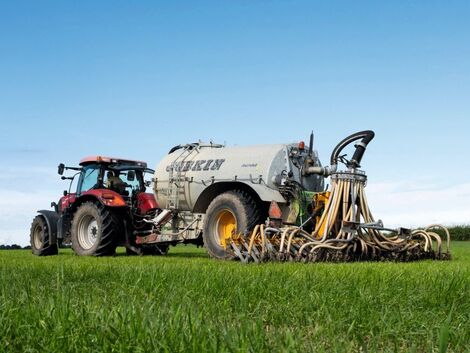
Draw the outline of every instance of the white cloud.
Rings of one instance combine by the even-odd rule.
[[[0,244],[11,244],[15,243],[23,246],[29,244],[29,232],[31,223],[36,214],[38,209],[51,209],[49,204],[53,201],[58,201],[62,191],[61,186],[64,190],[68,185],[61,181],[54,168],[50,168],[38,166],[29,166],[27,167],[8,167],[4,169],[0,175]]]
[[[57,199],[57,194],[53,191],[27,192],[0,189],[0,244],[11,244],[15,243],[23,246],[29,244],[29,231],[32,220],[40,209],[51,209],[49,204]]]
[[[424,226],[433,223],[440,223],[448,225],[455,224],[470,224],[470,183],[465,183],[448,186],[440,186],[436,183],[424,182],[417,180],[412,180],[405,182],[396,182],[370,183],[366,188],[366,193],[372,213],[376,219],[382,219],[386,226],[395,227],[399,226],[410,227]]]

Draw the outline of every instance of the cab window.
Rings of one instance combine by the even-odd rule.
[[[82,170],[81,181],[79,184],[77,192],[80,193],[85,192],[91,189],[97,185],[98,183],[98,179],[100,172],[100,168],[96,166],[88,166],[90,167],[86,167]]]
[[[123,173],[123,178],[126,183],[127,183],[128,187],[132,189],[133,190],[140,190],[141,186],[140,180],[141,178],[141,174],[137,172],[133,171],[126,171],[124,172]]]
[[[122,192],[126,191],[130,193],[134,190],[139,191],[141,188],[141,184],[142,174],[133,170],[126,170],[108,169],[104,174],[104,178],[103,183],[106,188],[115,189],[115,191]],[[114,185],[117,183],[119,185]],[[118,189],[122,188],[122,190]]]

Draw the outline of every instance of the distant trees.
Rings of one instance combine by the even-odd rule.
[[[29,246],[21,247],[22,246],[15,244],[11,244],[13,245],[0,245],[0,250],[16,250],[27,249],[31,249],[31,246],[27,245]]]

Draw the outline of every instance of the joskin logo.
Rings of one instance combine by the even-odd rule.
[[[185,161],[180,162],[172,163],[165,168],[168,173],[172,169],[177,172],[198,171],[206,171],[213,170],[211,171],[219,170],[222,165],[225,161],[225,159],[218,159],[214,160],[211,159],[207,160]]]

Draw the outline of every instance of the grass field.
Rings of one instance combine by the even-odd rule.
[[[209,259],[203,250],[187,246],[172,248],[167,257],[136,257],[86,258],[74,256],[69,250],[61,250],[59,256],[44,258],[35,257],[25,250],[0,252],[0,351],[15,352],[82,352],[86,351],[129,352],[346,352],[356,351],[425,352],[470,352],[470,242],[453,242],[453,261],[447,262],[317,264],[278,263],[258,265],[244,265],[234,262],[222,262]]]

